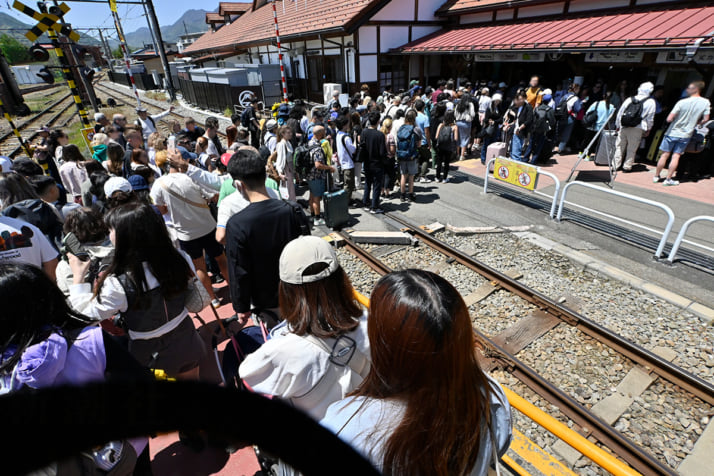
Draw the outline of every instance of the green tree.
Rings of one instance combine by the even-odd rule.
[[[17,39],[6,34],[2,34],[0,37],[0,48],[7,59],[9,64],[15,64],[28,61],[30,58],[28,47]]]
[[[123,53],[120,45],[116,49],[112,50],[112,54],[113,58],[118,59],[123,59]]]

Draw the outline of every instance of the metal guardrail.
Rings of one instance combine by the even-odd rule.
[[[657,249],[654,256],[659,259],[661,257],[673,226],[675,217],[671,208],[662,203],[637,196],[613,190],[600,187],[584,182],[575,181],[565,185],[559,203],[559,207],[557,217],[557,221],[561,221],[566,196],[569,189],[574,186],[578,186],[598,191],[617,196],[655,207],[662,209],[668,216],[668,221],[661,238]]]
[[[539,175],[545,175],[553,180],[556,188],[554,193],[549,216],[554,219],[559,193],[560,193],[561,181],[553,174],[543,170],[539,167],[535,167]],[[491,164],[495,163],[495,158],[489,160],[486,167],[486,172],[484,176],[484,194],[488,193],[488,187]],[[521,162],[499,157],[500,160],[505,160],[509,162],[520,164]]]
[[[671,265],[674,261],[676,255],[687,232],[689,227],[694,223],[700,221],[707,221],[714,222],[714,216],[697,216],[692,218],[691,218],[685,222],[679,232],[672,248],[667,259]]]

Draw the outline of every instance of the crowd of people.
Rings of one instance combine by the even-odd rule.
[[[510,158],[537,164],[555,153],[586,149],[601,128],[617,130],[615,165],[630,172],[643,139],[654,140],[652,131],[664,129],[655,182],[670,161],[664,185],[677,185],[674,175],[681,156],[703,134],[711,110],[701,82],[690,83],[685,96],[669,110],[662,104],[663,90],[645,81],[631,97],[626,83],[609,92],[602,81],[589,87],[574,83],[565,88],[544,89],[537,75],[518,85],[440,81],[433,89],[412,81],[407,92],[370,94],[368,85],[347,101],[337,93],[327,105],[311,107],[298,100],[263,111],[254,97],[241,113],[233,115],[221,141],[218,118],[208,117],[201,128],[191,116],[180,122],[168,118],[171,109],[152,116],[141,106],[133,123],[119,112],[110,119],[97,112],[89,158],[60,130],[40,129],[41,140],[32,158],[0,159],[0,294],[13,304],[1,313],[0,394],[61,383],[80,383],[123,372],[143,379],[148,369],[160,369],[173,378],[196,380],[207,349],[190,314],[226,304],[214,287],[224,282],[239,326],[260,326],[266,332],[254,351],[231,370],[252,390],[286,400],[335,432],[387,474],[484,474],[510,442],[510,409],[500,387],[478,367],[469,312],[456,290],[438,275],[413,269],[387,275],[376,285],[366,311],[355,300],[350,282],[328,242],[311,236],[312,226],[323,225],[322,200],[325,194],[343,188],[352,206],[379,215],[383,199],[416,202],[415,183],[448,182],[450,163],[476,155],[485,164],[491,144],[507,142]],[[126,442],[138,467],[146,468],[146,438]],[[182,434],[182,441],[196,449],[201,435]],[[168,135],[156,127],[160,119],[168,122]]]
[[[152,378],[151,369],[159,369],[172,379],[200,380],[208,349],[191,315],[211,306],[232,305],[239,331],[259,327],[266,332],[252,353],[238,360],[233,376],[253,391],[287,401],[334,432],[386,474],[483,474],[508,448],[511,435],[510,407],[500,386],[479,368],[469,312],[458,292],[444,279],[427,271],[407,270],[386,276],[376,285],[368,309],[360,305],[330,243],[311,234],[311,222],[295,196],[305,182],[312,198],[306,203],[315,223],[320,223],[320,196],[342,182],[352,191],[363,181],[366,206],[378,213],[380,199],[400,183],[406,201],[413,192],[414,176],[424,179],[431,138],[424,117],[425,103],[417,100],[414,109],[383,121],[377,110],[327,114],[318,108],[308,117],[299,103],[278,118],[261,117],[251,108],[233,118],[225,145],[218,136],[218,119],[208,118],[203,129],[190,117],[182,125],[169,119],[169,136],[157,131],[158,117],[139,109],[133,124],[119,113],[110,120],[98,113],[89,158],[61,130],[47,131],[33,157],[0,161],[0,294],[8,304],[0,314],[0,394],[67,383],[78,384],[118,376],[131,379]],[[128,474],[149,474],[148,438],[136,438],[87,450],[82,461],[106,461],[110,452],[120,453]],[[180,441],[197,451],[214,441],[198,432],[180,432]],[[443,125],[456,145],[458,129],[452,112]],[[395,122],[410,133],[391,134]],[[50,470],[59,471],[67,462],[57,462]],[[215,287],[225,281],[228,294]],[[280,461],[284,475],[293,470]],[[438,434],[439,445],[428,444]]]

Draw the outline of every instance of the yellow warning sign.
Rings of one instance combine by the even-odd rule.
[[[532,191],[536,188],[538,173],[537,167],[529,164],[515,161],[499,157],[495,159],[493,176],[497,179]]]
[[[87,128],[81,129],[81,131],[82,135],[88,147],[92,153],[94,153],[93,148],[91,144],[95,131],[93,127],[89,127],[91,128]]]

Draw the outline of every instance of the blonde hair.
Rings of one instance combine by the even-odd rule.
[[[91,145],[94,147],[95,146],[102,144],[106,145],[108,142],[109,138],[106,134],[102,133],[95,133],[93,136]]]
[[[385,118],[382,124],[381,132],[385,135],[389,133],[392,127],[393,123],[392,119],[388,117],[386,118]]]
[[[166,143],[165,139],[161,133],[157,132],[152,132],[149,136],[147,140],[147,146],[151,148],[152,147],[157,151],[162,150],[166,150]]]
[[[155,158],[154,158],[156,166],[160,168],[162,170],[164,170],[164,166],[165,166],[168,159],[168,155],[167,150],[158,150],[157,152],[156,150]]]

